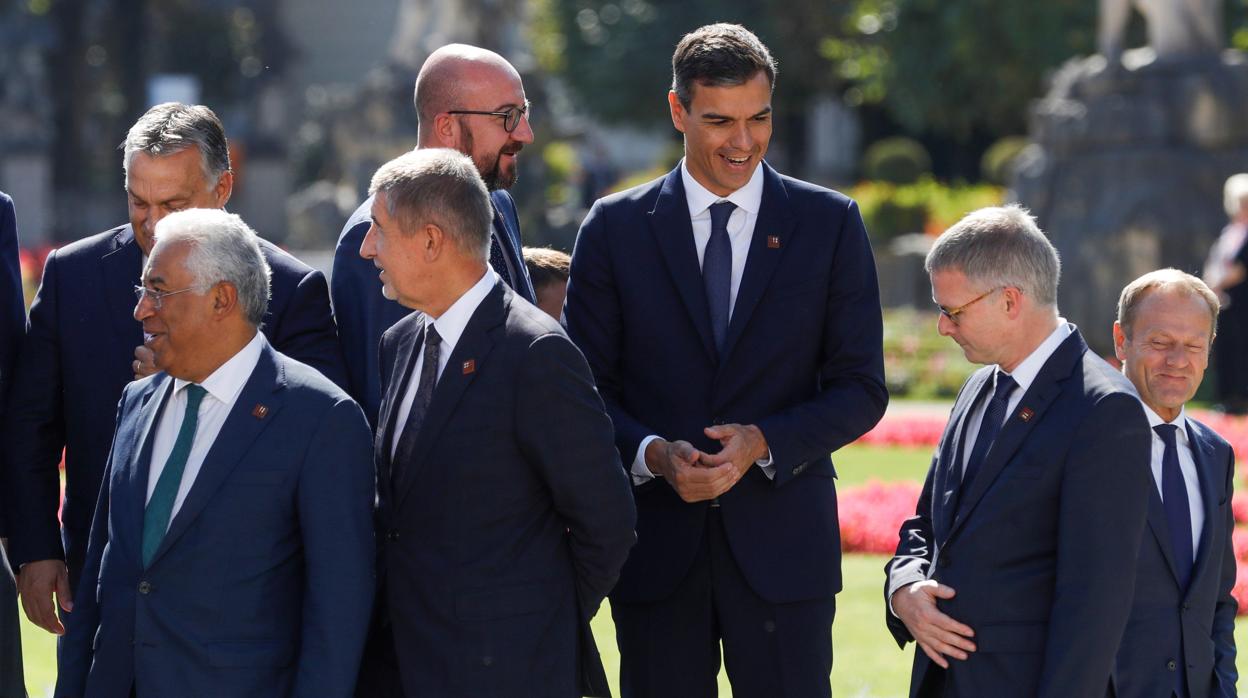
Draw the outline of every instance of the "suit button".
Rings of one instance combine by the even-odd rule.
[[[152,590],[152,585],[148,581],[144,580],[138,584],[138,593],[145,595],[149,594]]]
[[[493,665],[493,660],[491,656],[485,656],[482,660],[483,665],[487,667]]]
[[[387,541],[394,542],[399,540],[399,533],[397,530],[393,529],[387,532],[386,537]]]
[[[1175,660],[1169,660],[1166,665],[1167,669],[1171,671],[1177,671],[1177,664]]]
[[[1190,605],[1187,601],[1182,604],[1182,610],[1186,611],[1190,609]]]

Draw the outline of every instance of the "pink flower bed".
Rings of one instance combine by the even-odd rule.
[[[898,542],[898,531],[903,521],[914,514],[921,487],[920,483],[907,481],[885,483],[871,479],[867,484],[842,490],[838,495],[838,503],[842,549],[845,553],[854,552],[888,554],[895,552]]]
[[[938,443],[947,420],[947,414],[927,413],[909,413],[901,415],[886,415],[872,430],[860,438],[856,443],[860,444],[884,446],[933,447]]]

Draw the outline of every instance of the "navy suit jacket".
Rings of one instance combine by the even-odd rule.
[[[412,379],[416,348],[423,348],[425,316],[415,312],[382,335],[380,350],[384,396],[376,444],[380,505],[382,583],[404,691],[409,696],[603,696],[609,689],[588,622],[613,584],[634,541],[635,512],[629,488],[613,446],[611,425],[583,357],[554,321],[499,282],[472,315],[438,380],[427,415],[411,450],[400,450],[402,479],[392,486],[391,444],[403,391]]]
[[[143,342],[142,325],[134,319],[134,286],[140,282],[142,253],[128,224],[53,250],[46,260],[42,282],[31,308],[28,334],[20,349],[3,443],[10,458],[8,485],[11,531],[11,559],[14,565],[45,559],[67,559],[72,589],[82,565],[91,518],[114,431],[116,408],[124,387],[133,380],[132,362],[135,348]],[[317,369],[341,386],[346,382],[323,275],[262,239],[261,248],[272,270],[270,303],[261,329],[278,350]],[[60,485],[58,469],[63,449],[65,462],[64,540],[57,519]]]
[[[118,409],[116,433],[93,522],[86,567],[60,652],[57,698],[129,698],[133,685],[139,697],[230,698],[345,698],[353,694],[374,592],[373,479],[371,433],[358,405],[317,371],[266,347],[238,397],[150,565],[142,564],[143,524],[155,424],[171,392],[173,380],[163,373],[127,385]]]
[[[950,658],[952,680],[941,695],[956,697],[1010,696],[1089,697],[1105,695],[1131,604],[1132,574],[1143,529],[1151,474],[1148,467],[1151,433],[1137,396],[1127,380],[1089,350],[1077,330],[1054,351],[1003,426],[967,492],[956,494],[961,475],[961,448],[973,406],[996,367],[988,366],[974,373],[963,386],[935,454],[914,516],[902,525],[897,553],[887,566],[885,598],[909,583],[933,579],[956,590],[955,598],[937,603],[941,611],[974,629],[976,649],[965,662]],[[942,671],[916,647],[910,695],[920,696],[927,672]],[[902,622],[886,610],[888,627],[901,647],[912,639]]]
[[[0,420],[4,418],[3,398],[12,383],[12,374],[17,350],[25,331],[25,309],[19,259],[19,248],[15,214],[12,200],[0,191]],[[5,537],[7,528],[4,502],[0,500],[0,537]],[[0,453],[0,485],[5,481],[3,477],[6,467],[7,453]]]
[[[368,197],[345,223],[336,247],[330,285],[339,338],[349,377],[348,392],[361,404],[371,424],[375,426],[382,396],[378,358],[378,345],[382,334],[411,311],[383,296],[377,270],[371,261],[360,257],[360,246],[370,226],[373,197]],[[500,236],[502,248],[519,275],[514,291],[527,301],[536,304],[536,298],[523,258],[521,237],[515,204],[509,193],[503,190],[496,190],[490,194],[495,213],[494,227]]]
[[[778,174],[765,163],[762,201],[722,355],[716,351],[680,168],[653,182],[597,201],[580,229],[575,247],[564,313],[568,332],[587,357],[614,424],[616,444],[627,468],[647,435],[686,440],[705,452],[717,452],[720,446],[703,435],[704,427],[727,423],[756,424],[766,437],[777,473],[773,481],[755,466],[720,499],[723,523],[736,560],[753,589],[771,603],[828,598],[841,589],[840,544],[833,467],[829,454],[865,433],[880,419],[888,402],[883,375],[881,314],[874,261],[856,203],[838,193]],[[690,567],[702,537],[708,503],[685,503],[661,477],[634,489],[638,510],[638,540],[611,598],[627,602],[657,601],[671,595]]]
[[[1118,654],[1114,682],[1118,698],[1170,697],[1176,674],[1170,662],[1185,661],[1188,696],[1235,698],[1237,677],[1234,632],[1237,604],[1231,594],[1236,578],[1236,565],[1231,536],[1234,526],[1231,499],[1235,472],[1234,454],[1229,444],[1205,425],[1188,417],[1187,432],[1199,478],[1205,518],[1196,561],[1187,590],[1180,588],[1171,548],[1166,515],[1155,483],[1148,493],[1148,521],[1136,567],[1135,590],[1130,619]]]

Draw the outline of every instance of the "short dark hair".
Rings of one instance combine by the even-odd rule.
[[[776,62],[765,45],[751,32],[740,24],[716,23],[701,27],[685,35],[678,44],[672,58],[673,76],[672,88],[685,110],[691,106],[693,85],[716,86],[735,86],[743,84],[762,71],[773,89],[778,69]]]
[[[570,274],[570,257],[567,253],[547,247],[523,247],[523,255],[525,263],[535,290],[550,284],[567,282]]]
[[[448,234],[461,251],[483,261],[487,260],[491,242],[492,206],[488,191],[470,157],[452,149],[431,148],[413,150],[382,165],[373,176],[369,191],[371,196],[383,196],[388,215],[398,220],[402,234],[412,234],[419,226],[429,223],[435,224]]]
[[[133,153],[144,152],[153,157],[172,155],[195,146],[200,154],[203,173],[210,186],[214,186],[223,173],[231,169],[228,145],[221,121],[211,109],[202,105],[190,105],[174,102],[168,102],[153,106],[132,126],[120,148],[124,151],[123,167],[127,172]]]

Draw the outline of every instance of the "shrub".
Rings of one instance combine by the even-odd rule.
[[[915,182],[923,175],[931,172],[931,159],[925,148],[916,140],[899,136],[887,138],[877,141],[867,148],[863,157],[863,172],[867,178],[898,184],[907,184]]]
[[[982,207],[1000,205],[1004,199],[1004,190],[996,185],[955,183],[951,185],[942,183],[929,176],[924,176],[914,183],[900,186],[881,181],[866,181],[858,184],[847,192],[858,204],[869,234],[877,242],[890,240],[899,235],[918,232],[938,234],[952,225],[969,212]]]
[[[981,175],[985,181],[1004,186],[1008,186],[1012,177],[1015,161],[1029,142],[1027,138],[1019,136],[1009,136],[998,140],[986,150],[981,159]]]

